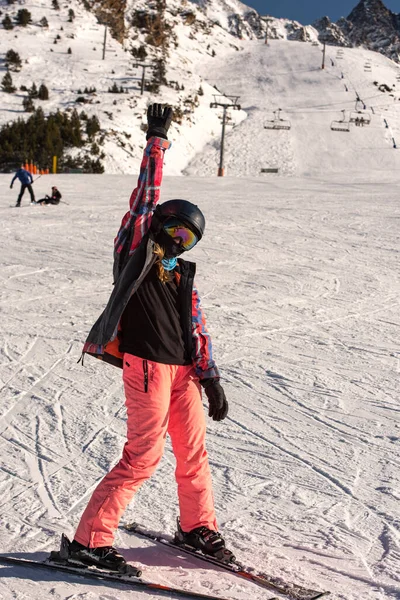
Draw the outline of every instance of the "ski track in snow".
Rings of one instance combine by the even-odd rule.
[[[322,200],[318,180],[281,180],[273,186],[273,200],[268,185],[255,181],[166,178],[163,198],[186,194],[203,205],[208,222],[207,236],[191,254],[198,264],[197,279],[231,409],[225,423],[209,422],[208,443],[220,527],[241,559],[278,576],[332,590],[334,600],[386,600],[399,597],[400,523],[398,509],[400,494],[398,447],[400,440],[398,397],[399,354],[397,345],[399,292],[396,244],[399,213],[397,185],[387,183],[384,203],[374,179],[357,188],[325,182]],[[83,367],[77,363],[85,335],[103,307],[111,288],[112,240],[128,198],[118,198],[112,211],[107,194],[101,195],[103,177],[64,176],[70,204],[46,210],[2,211],[8,234],[2,237],[0,371],[2,410],[0,418],[0,494],[2,552],[39,553],[56,547],[62,530],[71,536],[93,488],[119,457],[124,442],[125,414],[120,371],[87,358]],[[207,589],[237,600],[266,598],[263,589],[191,563],[178,569],[175,556],[118,530],[116,541],[129,558],[145,566],[149,578],[203,591]],[[124,517],[172,534],[177,510],[173,455],[169,443],[156,475],[143,486]],[[30,596],[39,599],[37,584],[48,591],[55,585],[56,597],[102,598],[117,593],[110,587],[44,575],[23,581]],[[2,568],[1,594],[19,593],[17,568]],[[23,226],[29,251],[12,252],[16,234]],[[82,200],[86,186],[98,185],[97,203]],[[116,187],[129,191],[133,178],[113,176]],[[141,597],[137,591],[117,590],[118,598]],[[8,177],[0,176],[0,188],[6,193]],[[246,197],[246,211],[237,199]],[[30,303],[38,295],[47,300]],[[96,210],[96,227],[91,235]],[[79,206],[79,221],[74,206]]]

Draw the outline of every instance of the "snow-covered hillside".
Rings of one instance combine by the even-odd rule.
[[[384,56],[367,50],[326,48],[325,70],[321,70],[322,56],[321,46],[299,42],[273,41],[267,46],[256,40],[242,45],[242,51],[216,59],[216,76],[207,75],[207,66],[199,66],[200,73],[226,94],[238,95],[241,106],[247,117],[228,134],[226,146],[226,165],[229,176],[260,175],[263,168],[278,168],[281,174],[310,174],[363,173],[373,171],[397,171],[400,167],[400,153],[393,145],[400,142],[400,91],[399,72],[395,64]],[[219,152],[218,138],[200,152],[185,171],[190,174],[215,175]],[[291,126],[290,130],[264,129],[274,118],[274,112],[281,107],[280,119]],[[349,131],[331,131],[332,122],[342,120],[343,112]],[[371,120],[368,125],[358,126],[349,119],[358,117]]]
[[[2,0],[3,14],[15,15],[22,6],[32,13],[32,23],[26,27],[17,26],[10,30],[1,29],[0,56],[4,57],[9,48],[18,51],[22,60],[22,70],[11,74],[18,92],[11,94],[0,91],[0,124],[30,116],[23,110],[22,101],[26,94],[19,87],[44,84],[49,88],[50,99],[46,101],[34,100],[46,113],[76,108],[99,118],[104,142],[100,149],[105,155],[103,161],[107,173],[133,173],[137,170],[142,150],[142,130],[149,101],[170,102],[180,115],[170,132],[173,145],[165,170],[169,174],[209,174],[217,172],[221,125],[221,110],[209,108],[215,93],[240,95],[241,111],[231,111],[226,140],[226,171],[231,175],[259,174],[262,168],[278,168],[281,174],[304,174],[316,172],[322,165],[325,172],[349,171],[376,168],[393,169],[398,167],[398,158],[393,146],[399,136],[400,117],[398,67],[382,55],[361,49],[343,49],[343,56],[337,57],[335,48],[328,47],[325,72],[321,70],[322,46],[317,44],[317,31],[286,20],[273,19],[268,25],[271,39],[267,46],[263,40],[267,25],[255,12],[236,0],[228,3],[215,0],[205,5],[171,0],[165,11],[165,20],[170,32],[167,47],[159,49],[146,43],[146,31],[138,28],[140,11],[150,7],[140,0],[126,6],[126,36],[122,45],[108,34],[105,61],[103,55],[104,26],[99,24],[95,15],[75,0],[55,10],[46,2],[35,3],[31,0],[8,5]],[[141,68],[131,53],[147,50],[147,64],[164,55],[168,85],[162,85],[159,94],[148,92],[140,96]],[[373,122],[368,127],[358,128],[353,124],[350,133],[343,134],[330,131],[331,122],[342,118],[343,109],[347,120],[352,112],[365,104]],[[278,108],[282,109],[281,117],[291,122],[291,131],[267,131],[264,126]],[[115,84],[127,93],[115,94],[107,91]],[[71,23],[67,12],[72,8],[76,17]],[[44,16],[48,22],[48,28],[39,25]],[[96,89],[94,93],[84,93],[85,88]],[[305,42],[291,41],[300,37],[310,41]],[[387,86],[387,91],[379,91],[377,86]],[[151,70],[147,68],[146,77],[151,80]],[[356,105],[357,93],[363,102]],[[379,155],[380,165],[374,164]],[[83,97],[86,103],[76,102]]]

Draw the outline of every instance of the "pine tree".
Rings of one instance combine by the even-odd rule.
[[[70,46],[67,51],[68,54],[72,54],[72,50]]]
[[[35,99],[38,97],[38,91],[35,83],[32,83],[32,85],[28,92],[30,98]]]
[[[167,85],[165,60],[162,58],[158,59],[156,59],[155,62],[153,70],[153,74],[154,82],[156,82],[161,85]]]
[[[9,30],[13,29],[13,27],[14,27],[10,18],[9,15],[6,15],[2,21],[2,22],[4,29]]]
[[[31,97],[28,96],[23,99],[23,106],[25,111],[28,112],[33,112],[34,110],[34,105]]]
[[[120,93],[120,88],[119,90],[118,86],[115,81],[113,84],[113,86],[109,87],[108,92],[111,93]]]
[[[75,14],[72,8],[70,8],[68,12],[68,17],[69,15],[68,21],[72,23],[75,18]]]
[[[49,95],[48,88],[43,84],[41,84],[39,88],[38,94],[38,98],[41,100],[47,100],[49,99]]]
[[[100,131],[100,123],[98,119],[94,114],[92,117],[87,120],[86,125],[86,132],[89,138],[91,138],[97,133]]]
[[[11,74],[10,74],[8,70],[7,72],[4,76],[1,83],[2,87],[2,91],[9,93],[12,93],[16,91],[16,89],[13,85]]]
[[[41,27],[46,28],[48,28],[49,24],[47,19],[44,15],[40,21],[40,23]]]
[[[81,125],[78,113],[75,108],[72,112],[70,120],[70,136],[68,140],[69,145],[76,146],[82,146],[83,144],[81,128]],[[68,114],[67,117],[68,120]]]
[[[134,48],[136,47],[131,48],[131,54],[137,59],[141,61],[143,61],[146,59],[147,55],[148,54],[144,45],[140,45],[139,48]]]
[[[60,8],[58,1],[59,0],[52,0],[52,6],[55,10],[59,10]]]
[[[8,50],[5,56],[5,64],[8,69],[14,71],[18,71],[20,70],[22,66],[22,62],[20,57],[18,53],[11,49],[12,50]]]
[[[16,19],[18,24],[24,27],[26,27],[32,21],[31,17],[31,13],[26,9],[20,9],[18,11]]]
[[[104,168],[102,164],[99,159],[93,160],[87,156],[86,156],[84,160],[83,167],[84,172],[87,173],[96,173],[100,174],[104,173]]]
[[[46,118],[41,107],[34,111],[32,99],[28,96],[24,98],[24,109],[33,112],[26,120],[20,118],[11,123],[0,126],[0,167],[16,160],[24,161],[26,157],[35,156],[42,165],[51,165],[51,156],[58,155],[60,166],[75,168],[82,168],[84,173],[104,173],[104,167],[98,158],[104,158],[102,151],[95,160],[88,154],[83,153],[73,158],[65,157],[65,153],[68,148],[81,148],[85,143],[82,138],[82,126],[86,121],[81,118],[75,109],[71,114],[59,111],[52,113]],[[90,119],[93,132],[100,127],[99,120],[95,117]],[[92,150],[97,153],[96,141],[91,140]]]

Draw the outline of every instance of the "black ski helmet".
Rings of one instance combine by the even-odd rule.
[[[158,205],[156,209],[156,214],[162,222],[171,217],[175,217],[191,228],[198,237],[198,241],[202,238],[205,228],[205,218],[198,206],[186,200],[180,199],[173,199]]]

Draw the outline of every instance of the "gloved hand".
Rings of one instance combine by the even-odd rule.
[[[211,378],[200,380],[200,383],[203,387],[209,403],[209,417],[212,417],[214,421],[221,421],[228,415],[228,403],[226,399],[224,391],[218,380]]]
[[[146,136],[147,141],[152,136],[160,137],[168,140],[167,133],[172,121],[173,113],[172,107],[167,105],[163,109],[161,104],[150,104],[147,112],[148,130]]]
[[[13,185],[14,184],[10,184],[10,189],[12,189]]]

